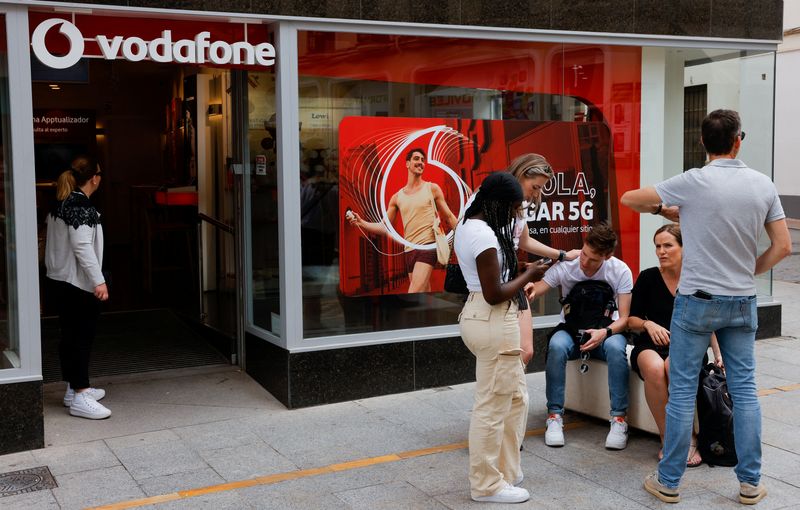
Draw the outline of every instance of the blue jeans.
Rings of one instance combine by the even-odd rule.
[[[711,332],[716,333],[726,370],[728,390],[734,405],[733,413],[735,444],[738,460],[735,472],[739,481],[756,485],[760,482],[761,454],[761,415],[755,380],[755,335],[757,327],[756,296],[713,296],[708,300],[689,295],[678,294],[675,299],[671,325],[669,398],[666,410],[666,426],[663,451],[664,455],[658,466],[660,483],[670,488],[677,488],[686,467],[686,461],[692,433],[699,374],[703,357],[709,345]]]
[[[615,334],[608,338],[596,348],[590,351],[590,358],[598,359],[608,362],[608,383],[611,408],[610,416],[626,416],[628,406],[628,394],[629,372],[626,350],[627,340],[622,334]],[[546,393],[548,414],[563,414],[564,410],[566,375],[566,364],[568,360],[578,359],[580,355],[580,350],[569,333],[562,330],[555,333],[550,340],[546,363]]]

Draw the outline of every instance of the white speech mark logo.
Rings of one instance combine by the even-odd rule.
[[[43,64],[49,67],[57,69],[66,69],[76,64],[83,55],[84,49],[84,39],[82,34],[78,28],[73,24],[63,19],[47,19],[37,26],[32,35],[31,45],[36,56]],[[45,42],[45,38],[50,29],[60,24],[59,32],[69,39],[70,49],[66,55],[60,56],[53,55],[47,48]]]

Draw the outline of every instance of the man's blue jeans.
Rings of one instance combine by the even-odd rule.
[[[666,410],[666,426],[663,451],[664,455],[658,467],[660,483],[670,488],[677,488],[686,467],[686,461],[692,433],[699,374],[704,354],[708,348],[712,331],[716,333],[726,371],[728,390],[733,402],[735,444],[738,460],[735,472],[739,481],[756,485],[760,482],[761,458],[761,415],[755,380],[755,335],[757,327],[757,308],[755,296],[712,296],[709,300],[690,295],[677,294],[675,301],[671,325],[669,398]]]
[[[611,407],[610,416],[626,416],[628,407],[628,393],[629,371],[626,353],[626,338],[620,334],[615,334],[608,338],[596,348],[590,351],[590,357],[606,361],[608,365],[608,382]],[[548,414],[563,414],[564,410],[566,371],[566,364],[568,360],[578,359],[580,355],[580,350],[570,334],[563,330],[555,333],[550,340],[547,356],[546,367],[546,391]]]

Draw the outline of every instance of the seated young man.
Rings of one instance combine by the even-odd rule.
[[[622,334],[626,329],[631,304],[632,274],[626,264],[612,255],[617,242],[616,234],[607,224],[599,224],[586,237],[578,259],[556,264],[547,271],[542,280],[533,284],[536,295],[541,295],[560,285],[562,295],[568,298],[562,302],[573,302],[562,309],[561,322],[550,338],[546,362],[546,393],[548,413],[545,443],[549,446],[564,446],[564,440],[562,415],[564,411],[566,368],[567,361],[579,358],[585,352],[590,357],[606,361],[608,365],[608,381],[611,410],[610,430],[605,443],[606,448],[619,450],[625,448],[627,443],[627,424],[625,420],[628,406],[628,385],[629,371],[626,353],[626,337]],[[578,283],[588,280],[606,282],[608,287],[602,284],[589,284],[593,287],[603,287],[607,302],[604,313],[601,307],[600,318],[592,319],[587,317],[597,314],[589,307],[583,307],[584,313],[580,316],[577,310],[581,304],[574,301],[587,294],[577,292],[581,288],[586,288],[587,284],[580,284],[573,295],[569,294]],[[572,316],[565,319],[565,313]]]

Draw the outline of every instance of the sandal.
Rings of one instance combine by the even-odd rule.
[[[697,449],[697,445],[696,442],[691,442],[687,457],[687,464],[686,464],[688,468],[698,467],[702,464],[703,460]]]

